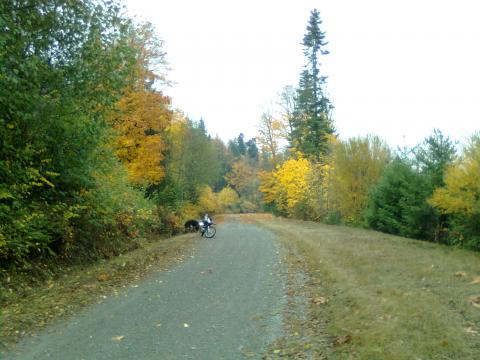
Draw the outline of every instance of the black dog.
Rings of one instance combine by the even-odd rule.
[[[199,231],[200,227],[199,222],[196,220],[187,220],[185,224],[185,230],[186,232],[190,232]]]

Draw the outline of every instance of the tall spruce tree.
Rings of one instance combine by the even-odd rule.
[[[325,40],[325,33],[320,30],[321,23],[320,14],[315,8],[311,13],[306,32],[302,44],[304,47],[304,54],[307,60],[305,67],[300,76],[299,85],[297,92],[294,116],[292,124],[292,136],[293,146],[308,156],[318,159],[327,152],[328,147],[327,142],[327,136],[334,133],[334,128],[330,116],[331,111],[333,107],[330,101],[325,95],[324,86],[326,82],[326,76],[321,76],[319,69],[321,65],[319,58],[320,55],[327,55],[329,52],[324,48],[328,44]]]
[[[250,162],[254,164],[258,162],[259,156],[259,152],[258,148],[256,144],[256,139],[252,138],[245,143],[247,150],[246,149],[246,154]]]

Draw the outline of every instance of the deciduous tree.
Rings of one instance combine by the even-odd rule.
[[[375,136],[361,137],[351,138],[345,141],[337,141],[333,143],[333,147],[330,159],[330,163],[333,167],[332,176],[330,184],[331,188],[329,192],[331,201],[335,203],[336,209],[342,216],[346,220],[352,222],[358,222],[362,221],[363,213],[367,205],[368,196],[371,188],[377,182],[390,159],[390,150],[386,143]]]
[[[480,135],[475,134],[471,139],[462,156],[454,163],[446,168],[444,180],[444,186],[438,188],[434,191],[433,196],[429,199],[429,203],[437,208],[441,213],[451,215],[450,229],[446,229],[449,233],[449,239],[452,243],[466,246],[480,250],[480,179],[478,174],[480,174]]]
[[[266,112],[262,114],[261,119],[259,125],[259,135],[257,138],[260,144],[262,152],[268,156],[270,160],[273,165],[277,164],[277,156],[279,149],[279,140],[283,137],[284,129],[280,120],[275,119],[271,113]]]
[[[110,121],[116,133],[115,143],[116,153],[120,160],[125,164],[132,182],[145,185],[158,183],[164,178],[164,169],[162,165],[166,145],[163,138],[164,131],[171,121],[172,114],[169,108],[170,99],[156,89],[156,82],[164,78],[163,74],[157,72],[161,66],[165,66],[164,52],[162,48],[162,41],[157,38],[150,23],[139,26],[132,36],[131,43],[136,52],[136,64],[131,74],[132,78],[131,84],[124,91],[124,95],[118,104],[118,109],[110,116]]]

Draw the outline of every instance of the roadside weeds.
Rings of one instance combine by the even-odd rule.
[[[317,276],[309,272],[304,258],[288,243],[281,239],[282,245],[285,251],[284,262],[287,266],[287,307],[284,313],[284,336],[273,343],[262,359],[268,360],[285,359],[304,359],[319,360],[328,359],[331,352],[331,341],[326,332],[326,328],[328,321],[328,314],[325,306],[326,302],[317,300],[325,299],[319,295],[325,293]]]

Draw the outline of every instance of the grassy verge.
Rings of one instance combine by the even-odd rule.
[[[305,285],[310,301],[310,320],[314,326],[322,318],[324,326],[318,326],[318,337],[327,338],[331,351],[329,358],[340,359],[480,359],[480,306],[479,302],[480,288],[480,254],[419,241],[392,236],[372,231],[281,219],[264,216],[251,216],[253,220],[277,233],[285,246],[292,248],[304,261],[297,265],[309,274],[310,279]]]
[[[285,295],[287,302],[283,315],[283,336],[275,340],[261,359],[268,360],[293,359],[311,359],[318,360],[329,359],[331,354],[331,347],[330,340],[326,331],[327,317],[322,306],[322,299],[323,290],[316,274],[309,274],[302,257],[291,243],[283,242],[282,262],[286,265],[286,287]]]
[[[3,296],[0,338],[0,351],[9,347],[20,338],[33,333],[60,318],[68,317],[87,305],[100,301],[109,296],[115,296],[121,288],[133,283],[151,271],[161,270],[177,262],[182,261],[186,250],[199,238],[198,234],[189,234],[166,239],[162,238],[154,238],[142,244],[140,248],[112,259],[85,266],[64,267],[61,275],[58,270],[42,282],[32,286],[27,286],[23,283],[19,284],[20,279],[7,279],[3,287],[10,293]]]

